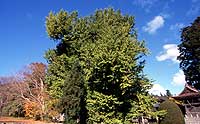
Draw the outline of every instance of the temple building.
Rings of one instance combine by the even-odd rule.
[[[180,102],[180,104],[179,105],[185,117],[186,124],[188,123],[189,124],[200,124],[200,92],[196,89],[190,85],[186,83],[184,88],[182,92],[177,96],[171,97],[174,98],[176,100]]]

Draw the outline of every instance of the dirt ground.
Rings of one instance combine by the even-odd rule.
[[[28,119],[20,118],[6,117],[0,117],[0,124],[62,124],[60,123],[51,123],[39,121],[32,120]]]

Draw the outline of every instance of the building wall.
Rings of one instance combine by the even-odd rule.
[[[187,117],[189,118],[185,118],[185,124],[200,124],[200,118],[192,117]]]

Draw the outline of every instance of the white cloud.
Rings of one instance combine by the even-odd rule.
[[[166,94],[166,90],[159,84],[153,84],[153,86],[149,91],[149,93],[154,95],[158,95],[162,94],[162,95]]]
[[[178,30],[182,29],[185,25],[182,23],[177,23],[175,24],[170,26],[170,30]]]
[[[176,86],[181,86],[185,85],[186,81],[185,80],[185,76],[183,71],[181,70],[179,70],[179,73],[178,71],[175,75],[174,73],[173,79],[171,83],[172,84]]]
[[[160,61],[170,60],[176,63],[180,62],[177,60],[177,56],[180,54],[178,48],[176,44],[165,44],[163,47],[164,50],[163,50],[162,54],[161,54],[157,56],[156,57],[157,60]]]
[[[143,29],[146,33],[147,32],[151,34],[155,33],[158,29],[164,26],[164,18],[161,16],[157,16],[155,17],[154,18],[154,19],[147,23],[147,25],[143,27]]]

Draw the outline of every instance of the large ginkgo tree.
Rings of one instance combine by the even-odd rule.
[[[137,33],[134,26],[135,24],[134,16],[124,15],[119,11],[115,11],[112,9],[106,9],[104,10],[98,10],[90,16],[83,17],[79,17],[77,12],[68,13],[68,12],[62,10],[56,14],[50,13],[46,20],[46,27],[49,37],[58,43],[55,49],[50,50],[46,53],[46,57],[49,63],[47,75],[47,81],[49,85],[49,89],[48,90],[53,97],[69,103],[63,109],[66,113],[66,122],[75,123],[81,123],[96,124],[100,123],[109,124],[119,124],[126,123],[124,124],[132,123],[133,118],[142,117],[156,117],[161,113],[152,111],[153,105],[156,101],[148,93],[148,91],[151,87],[151,81],[147,78],[143,72],[144,64],[142,57],[146,55],[149,51],[145,48],[144,41],[138,41],[137,37]],[[74,63],[78,63],[78,69],[74,67]],[[81,108],[87,108],[84,114]],[[79,71],[82,73],[77,73],[74,71]],[[84,102],[80,104],[76,102]],[[79,120],[81,119],[85,119],[85,121]],[[74,77],[80,77],[77,79]],[[79,86],[78,83],[82,83]],[[84,100],[82,99],[84,95]],[[81,118],[83,116],[86,118]]]

